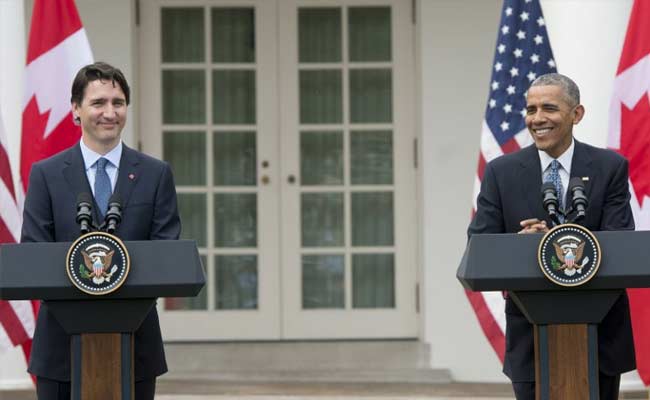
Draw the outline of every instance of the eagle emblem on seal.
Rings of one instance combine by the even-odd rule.
[[[100,285],[105,281],[109,282],[112,276],[118,268],[115,264],[108,272],[108,269],[111,265],[112,259],[114,254],[114,250],[107,252],[103,249],[96,249],[91,250],[89,247],[90,253],[82,250],[81,253],[84,260],[84,265],[86,269],[85,273],[82,272],[82,276],[88,279],[92,279],[95,284]]]
[[[572,276],[577,273],[581,275],[583,267],[589,262],[589,257],[583,257],[585,242],[576,237],[571,235],[561,237],[552,243],[555,250],[555,254],[558,260],[552,260],[554,270],[562,271],[566,276]]]

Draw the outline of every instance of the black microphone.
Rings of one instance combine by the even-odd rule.
[[[77,212],[76,221],[80,226],[80,230],[81,234],[84,234],[90,232],[92,225],[92,209],[93,199],[90,193],[86,192],[83,192],[78,195],[77,202]]]
[[[572,198],[572,208],[576,211],[576,215],[574,221],[580,220],[586,216],[586,209],[588,205],[588,201],[587,197],[585,193],[585,186],[580,177],[575,177],[570,179],[568,189],[571,194]]]
[[[542,185],[541,189],[543,205],[549,216],[556,224],[560,224],[560,222],[557,214],[559,205],[557,194],[554,184],[550,182],[547,182]]]
[[[118,193],[114,193],[109,200],[108,204],[108,208],[107,212],[105,216],[106,232],[110,233],[114,233],[121,222],[122,218],[122,213],[121,198]]]

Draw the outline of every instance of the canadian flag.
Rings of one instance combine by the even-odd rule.
[[[73,123],[71,111],[70,94],[71,85],[78,70],[84,66],[93,62],[93,58],[89,42],[73,0],[35,0],[34,5],[27,54],[27,65],[25,75],[25,93],[23,101],[22,136],[20,171],[23,187],[26,192],[31,165],[37,161],[55,154],[73,145],[79,140],[81,133],[80,128]]]
[[[631,12],[625,41],[618,68],[610,109],[610,121],[608,141],[609,147],[618,151],[629,160],[631,203],[637,230],[650,230],[650,22],[650,0],[635,0]],[[646,386],[650,384],[650,289],[628,289],[634,336],[638,373]]]

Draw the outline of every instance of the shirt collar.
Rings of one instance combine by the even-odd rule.
[[[572,138],[571,144],[567,150],[561,155],[557,159],[560,164],[565,171],[570,175],[571,169],[571,165],[575,147],[575,140]],[[540,160],[541,164],[541,170],[543,174],[554,159],[544,151],[538,150]]]
[[[107,154],[103,155],[97,153],[92,150],[86,146],[82,139],[80,141],[80,147],[86,170],[90,169],[96,162],[99,158],[103,157],[107,159],[112,165],[118,168],[121,157],[123,146],[121,141],[111,150]]]

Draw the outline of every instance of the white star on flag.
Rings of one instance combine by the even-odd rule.
[[[509,123],[505,121],[503,121],[500,126],[503,131],[505,131],[509,129]]]
[[[526,108],[525,108],[521,110],[520,113],[521,114],[524,119],[525,117],[527,113],[527,112]]]
[[[490,108],[492,108],[496,107],[496,100],[492,99],[491,99],[490,98],[489,103]]]
[[[502,64],[499,62],[498,61],[495,65],[495,70],[497,71],[501,71],[502,67]]]
[[[512,95],[516,93],[516,89],[515,86],[511,85],[509,85],[506,90],[509,95]]]
[[[545,25],[545,21],[543,17],[539,17],[537,20],[538,25],[541,27]]]
[[[511,7],[507,7],[509,8],[506,8],[505,12],[506,16],[510,16],[512,15],[512,11],[513,11]]]
[[[534,72],[530,71],[527,75],[527,77],[529,80],[531,82],[535,80],[537,76],[536,75]]]
[[[492,89],[493,90],[497,90],[499,87],[499,82],[497,81],[493,81],[491,85]]]
[[[550,59],[547,63],[549,67],[554,68],[556,67],[556,65],[553,59]]]
[[[497,51],[502,54],[505,52],[506,48],[507,47],[503,44],[501,44],[497,47]]]
[[[535,43],[538,45],[542,44],[544,40],[542,36],[538,35],[536,35],[534,39]]]
[[[535,54],[533,54],[530,58],[531,62],[534,64],[538,63],[539,61],[539,55]]]
[[[513,52],[513,56],[514,54],[515,58],[519,58],[522,57],[523,53],[524,52],[520,49],[516,49]]]
[[[512,105],[509,104],[505,104],[503,108],[503,109],[506,114],[512,112]]]
[[[508,25],[504,25],[501,29],[502,33],[505,35],[509,33],[509,27]]]
[[[514,77],[519,75],[519,70],[517,68],[513,67],[514,68],[511,68],[509,72],[510,72],[511,76]]]
[[[523,21],[527,21],[529,18],[529,13],[525,12],[522,12],[520,15],[521,20]]]
[[[518,39],[522,40],[526,38],[526,33],[524,31],[520,30],[519,30],[516,35],[517,35]]]

